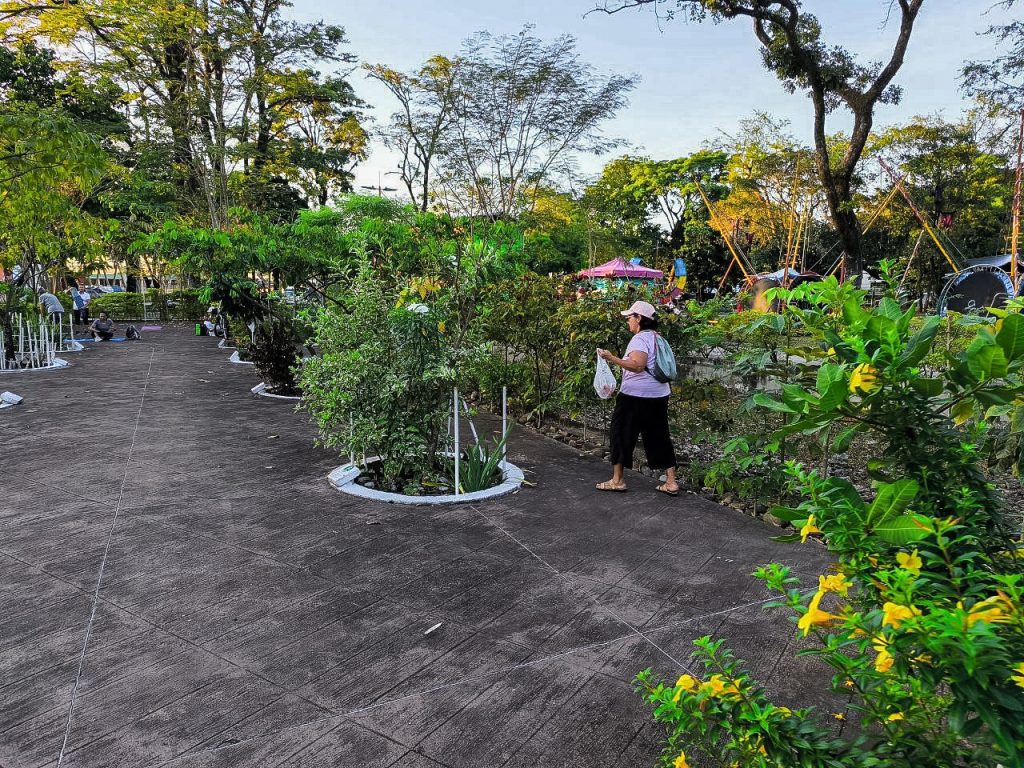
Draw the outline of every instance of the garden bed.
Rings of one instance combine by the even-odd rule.
[[[6,368],[0,369],[0,374],[13,373],[22,373],[42,371],[48,371],[57,370],[70,367],[70,363],[60,358],[56,358],[49,364],[41,366],[20,368]]]
[[[523,471],[515,465],[507,461],[499,462],[498,467],[501,472],[501,481],[492,487],[477,491],[457,494],[431,492],[428,488],[423,495],[413,495],[384,491],[365,484],[371,477],[366,471],[366,466],[372,466],[377,457],[372,457],[365,460],[365,467],[353,462],[333,469],[327,476],[330,483],[335,489],[349,495],[369,500],[400,504],[417,505],[447,505],[477,501],[500,497],[518,491],[525,479]]]
[[[298,395],[279,394],[270,389],[265,382],[262,382],[251,389],[251,391],[254,395],[262,397],[293,401],[298,401],[302,398]]]

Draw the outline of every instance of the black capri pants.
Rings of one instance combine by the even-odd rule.
[[[668,425],[668,406],[669,396],[654,398],[638,397],[621,393],[617,395],[610,426],[611,449],[610,460],[612,464],[621,464],[628,468],[633,465],[633,455],[638,437],[642,437],[649,467],[653,469],[662,470],[675,467],[676,461]]]

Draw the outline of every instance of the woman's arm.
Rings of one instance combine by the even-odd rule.
[[[598,354],[608,362],[631,372],[643,372],[646,368],[648,355],[643,352],[635,350],[629,353],[626,358],[619,358],[615,356],[610,352],[606,350],[599,350]]]

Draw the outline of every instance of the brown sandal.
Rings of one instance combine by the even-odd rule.
[[[625,492],[629,489],[624,485],[616,485],[609,481],[604,481],[595,486],[597,490],[611,492]]]
[[[679,491],[678,486],[674,491],[668,487],[668,483],[664,483],[656,487],[656,490],[659,492],[672,497],[676,497],[679,495]]]

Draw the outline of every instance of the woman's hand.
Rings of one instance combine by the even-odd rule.
[[[612,361],[616,359],[616,358],[610,351],[603,349],[598,348],[597,352],[599,356],[606,361]]]

